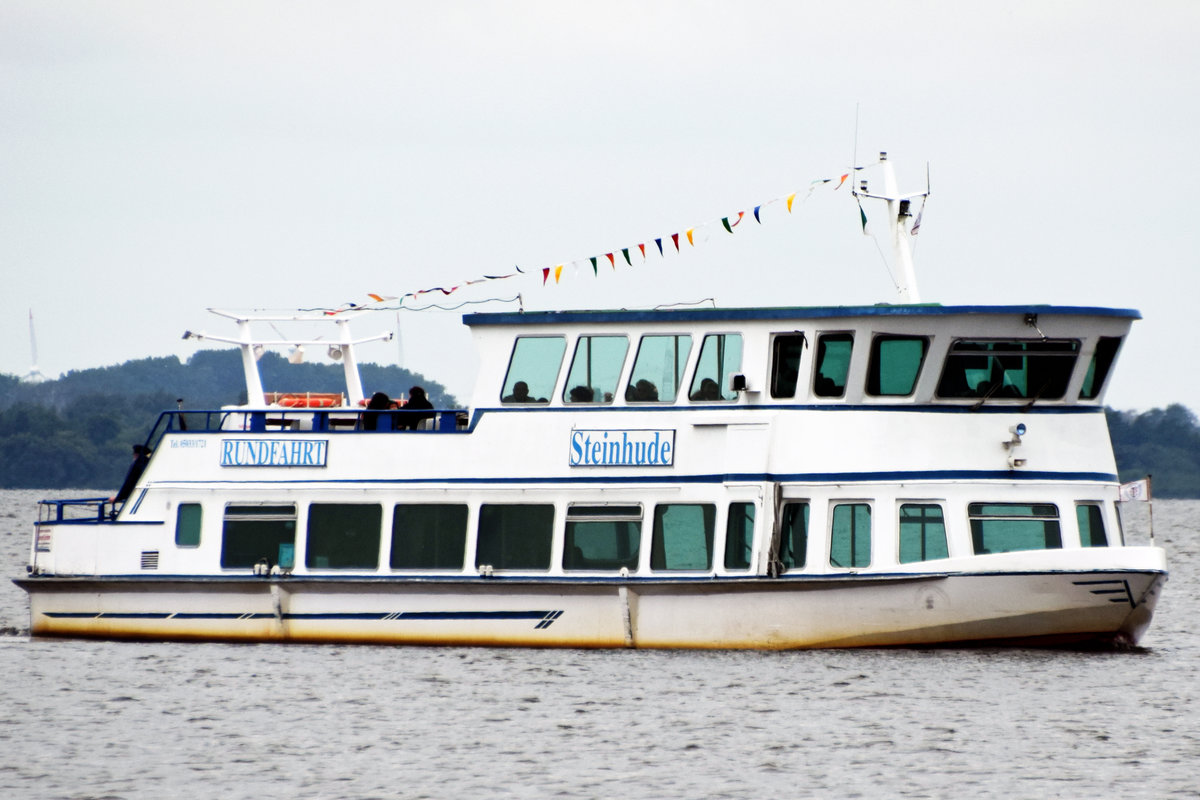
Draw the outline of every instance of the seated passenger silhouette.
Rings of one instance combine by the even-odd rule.
[[[362,426],[364,430],[377,430],[380,416],[379,411],[384,411],[393,408],[393,402],[385,392],[375,392],[366,404],[367,412],[363,413],[362,418]]]
[[[579,385],[571,389],[569,393],[569,398],[570,402],[577,403],[593,402],[594,398],[594,390],[587,386]]]
[[[502,398],[502,402],[509,403],[530,403],[537,402],[534,398],[529,395],[529,391],[527,383],[523,381],[518,381],[513,385],[513,389],[511,394]]]
[[[722,399],[718,385],[715,380],[708,378],[704,378],[701,382],[699,390],[690,395],[690,400],[710,401]]]
[[[657,387],[652,382],[642,379],[627,388],[626,393],[626,400],[633,402],[654,402],[659,400]]]

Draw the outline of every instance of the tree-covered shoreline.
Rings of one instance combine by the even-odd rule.
[[[143,442],[161,411],[176,408],[177,399],[183,398],[185,409],[212,409],[246,401],[239,351],[230,349],[197,351],[185,364],[176,357],[146,358],[108,367],[67,372],[61,379],[29,384],[13,376],[0,374],[0,489],[50,489],[119,485],[128,464],[131,444]],[[1200,498],[1200,427],[1194,414],[1180,404],[1144,412],[1105,410],[1122,482],[1153,475],[1153,496],[1164,498]],[[317,364],[291,365],[280,354],[265,352],[259,364],[265,391],[339,392],[345,387],[341,366]],[[361,364],[360,372],[366,393],[381,390],[396,396],[417,384],[425,388],[435,408],[456,407],[457,403],[440,384],[398,367]]]

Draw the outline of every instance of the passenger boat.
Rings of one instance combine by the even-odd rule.
[[[267,403],[254,356],[260,347],[302,343],[260,339],[256,328],[282,320],[234,312],[250,404],[210,411],[165,411],[146,440],[152,455],[128,500],[114,509],[104,498],[42,501],[27,574],[16,581],[30,595],[32,635],[144,639],[652,648],[792,648],[966,644],[1133,645],[1147,628],[1167,573],[1163,549],[1124,541],[1117,472],[1102,405],[1106,387],[1136,310],[1048,305],[950,306],[910,302],[896,305],[485,313],[466,314],[483,365],[468,409],[436,409],[412,426],[401,411],[363,411],[351,313],[328,317],[347,378],[341,403]],[[890,190],[883,196],[902,244],[906,203]],[[906,267],[908,299],[917,298]]]

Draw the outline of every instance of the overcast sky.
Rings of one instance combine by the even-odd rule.
[[[1141,310],[1106,401],[1117,408],[1144,410],[1178,401],[1200,411],[1200,372],[1192,336],[1200,293],[1197,157],[1200,129],[1200,2],[503,2],[64,2],[1,0],[0,22],[0,372],[21,375],[30,370],[28,311],[35,314],[39,367],[46,375],[199,349],[180,338],[185,329],[233,334],[205,308],[329,307],[525,269],[534,274],[404,301],[414,307],[520,296],[525,309],[640,307],[711,299],[723,306],[896,302],[896,293],[874,239],[862,236],[854,199],[825,185],[801,204],[811,182],[890,152],[904,192],[924,189],[927,162],[933,183],[914,258],[923,300],[947,304],[1040,303],[1114,306]],[[358,322],[357,335],[400,328],[401,342],[365,348],[362,359],[409,366],[467,398],[476,361],[461,311],[512,309],[493,303],[447,312],[386,312]],[[626,265],[620,251],[799,191],[792,214],[776,202],[729,234],[717,224],[698,229],[696,247]],[[560,281],[542,285],[541,268],[566,263]],[[593,276],[588,256],[617,257]]]

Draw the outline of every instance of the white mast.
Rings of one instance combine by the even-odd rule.
[[[904,226],[910,216],[910,203],[913,198],[927,197],[929,193],[928,180],[926,191],[899,195],[894,169],[885,152],[879,152],[879,165],[882,169],[884,189],[882,194],[869,192],[864,178],[853,191],[855,197],[883,200],[887,205],[887,218],[894,258],[899,271],[897,287],[902,303],[921,303],[912,257],[910,240],[911,234]]]
[[[29,329],[31,352],[31,369],[26,375],[22,377],[23,381],[31,383],[39,383],[45,381],[46,378],[37,365],[38,359],[33,314],[30,308],[29,315]]]

